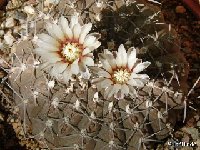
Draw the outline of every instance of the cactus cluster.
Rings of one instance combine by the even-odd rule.
[[[154,147],[165,138],[170,135],[177,120],[179,113],[184,110],[186,103],[186,94],[188,91],[186,83],[188,72],[187,62],[179,49],[177,35],[170,25],[166,25],[161,13],[158,8],[149,4],[144,1],[125,1],[117,0],[113,1],[89,0],[82,1],[70,0],[50,1],[46,0],[45,4],[55,9],[54,14],[50,9],[48,14],[38,11],[36,15],[30,14],[32,18],[36,20],[34,25],[35,31],[30,30],[28,37],[18,42],[13,53],[13,60],[9,75],[9,81],[12,89],[15,102],[15,109],[18,110],[23,126],[23,131],[27,138],[35,138],[39,143],[41,148],[54,149],[84,149],[89,150],[112,149],[125,149],[129,150],[140,149],[148,149]],[[81,42],[81,56],[76,55],[73,59],[69,59],[67,54],[73,50],[73,43],[70,46],[65,43],[71,43],[80,42],[76,36],[80,37],[85,24],[89,24],[90,21],[94,24],[89,35],[93,37],[85,45]],[[69,21],[74,15],[79,16],[73,25],[67,25],[72,33],[73,40],[69,41],[70,37],[66,28],[60,28],[56,25],[59,21],[60,16],[67,16]],[[52,56],[56,50],[49,41],[56,42],[58,49],[62,51],[66,50],[68,53],[61,52],[58,57]],[[84,67],[81,62],[85,53],[89,59],[85,61]],[[61,38],[63,36],[68,37],[64,44]],[[66,65],[66,68],[58,69],[59,65]],[[67,35],[59,35],[64,29]],[[64,60],[60,58],[62,54],[66,56]],[[71,66],[71,70],[66,70],[67,66]],[[51,29],[46,26],[55,25]],[[128,78],[134,78],[128,83]],[[82,27],[77,23],[81,21]],[[141,70],[144,74],[138,74]],[[74,62],[79,63],[78,67]],[[97,41],[101,41],[101,46]],[[100,38],[97,33],[101,34]],[[63,24],[67,24],[64,20]],[[89,33],[85,32],[85,36]],[[65,47],[60,48],[61,45]]]

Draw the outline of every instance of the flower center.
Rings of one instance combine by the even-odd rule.
[[[116,69],[118,70],[114,71],[113,76],[113,78],[116,83],[123,84],[127,82],[128,81],[131,74],[127,69],[120,68],[122,69]]]
[[[62,54],[65,58],[67,62],[72,63],[77,59],[80,57],[81,51],[81,47],[77,44],[79,43],[67,43],[67,44],[63,46],[62,53]]]

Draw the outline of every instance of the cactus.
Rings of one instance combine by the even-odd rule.
[[[13,64],[10,70],[9,78],[14,94],[15,108],[19,109],[19,115],[21,119],[25,135],[29,138],[34,138],[40,143],[40,147],[51,149],[85,149],[89,150],[112,149],[148,149],[153,147],[162,140],[170,135],[178,117],[179,112],[184,108],[185,100],[185,95],[187,92],[187,87],[186,83],[188,71],[187,63],[178,46],[178,42],[175,31],[170,26],[165,24],[162,15],[158,9],[142,1],[137,1],[123,3],[117,0],[104,2],[96,1],[92,2],[88,1],[68,1],[68,7],[62,9],[62,15],[68,16],[79,12],[84,23],[93,22],[94,26],[92,31],[101,33],[101,46],[94,51],[94,56],[95,66],[88,67],[91,75],[89,79],[83,79],[84,74],[74,73],[66,83],[51,74],[47,64],[35,52],[36,46],[34,43],[35,39],[26,39],[18,43],[13,54]],[[124,44],[126,48],[135,47],[139,58],[151,62],[151,65],[143,71],[149,75],[150,79],[142,88],[135,87],[133,96],[128,94],[118,101],[114,96],[104,97],[104,91],[98,88],[91,80],[100,76],[95,73],[102,65],[98,61],[101,54],[107,51],[115,55],[120,44]],[[36,32],[41,34],[43,29],[39,24],[44,22],[40,19],[37,23]],[[61,1],[54,6],[57,10],[65,1]],[[55,20],[58,20],[58,14],[54,14]],[[47,67],[47,69],[41,69]]]

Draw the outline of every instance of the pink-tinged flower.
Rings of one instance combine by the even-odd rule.
[[[68,82],[73,74],[76,75],[87,71],[87,66],[93,66],[94,64],[92,51],[100,46],[101,43],[98,40],[99,33],[88,34],[92,27],[91,23],[80,25],[78,21],[78,16],[71,16],[71,22],[69,23],[67,19],[62,16],[59,19],[58,24],[51,23],[47,23],[46,29],[48,32],[48,34],[42,34],[38,35],[38,39],[35,43],[39,46],[35,50],[36,54],[40,55],[44,63],[47,68],[51,67],[50,74],[57,78],[61,77],[64,82]]]
[[[128,95],[129,94],[132,96],[136,96],[136,92],[135,87],[143,87],[149,79],[149,76],[145,74],[137,74],[142,71],[150,65],[150,62],[146,61],[147,62],[142,62],[142,60],[136,58],[136,49],[132,47],[128,50],[128,54],[126,51],[123,45],[120,45],[116,54],[115,58],[112,53],[107,50],[102,54],[99,55],[100,60],[103,66],[102,68],[94,68],[93,66],[93,70],[97,73],[98,77],[92,81],[97,84],[97,88],[100,90],[105,89],[105,90],[104,94],[105,98],[109,98],[113,96],[113,94],[115,98],[120,99],[124,98],[124,95]]]

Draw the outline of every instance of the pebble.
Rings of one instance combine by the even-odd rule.
[[[4,34],[4,30],[0,30],[0,36],[3,36]]]
[[[12,32],[8,32],[4,35],[4,39],[7,45],[8,44],[9,46],[13,46],[12,45],[15,39],[14,38],[11,33]]]
[[[5,22],[1,23],[0,27],[3,28],[5,27],[4,23]]]
[[[13,9],[18,7],[22,5],[23,1],[15,0],[10,0],[7,5],[7,9]]]
[[[20,33],[20,28],[21,30],[20,26],[15,26],[13,30],[13,33],[18,34]]]
[[[176,9],[176,13],[180,13],[181,14],[186,12],[186,8],[185,10],[184,6],[177,6]]]
[[[32,14],[31,15],[35,14],[35,11],[33,7],[31,6],[25,6],[24,8],[24,12],[28,14]]]
[[[18,20],[25,20],[27,16],[26,13],[18,11],[15,11],[13,15],[14,18]]]
[[[0,39],[0,49],[3,49],[3,46],[2,39]]]
[[[5,23],[5,27],[8,28],[10,28],[14,26],[15,24],[14,18],[12,17],[8,18],[7,18]]]
[[[0,121],[4,121],[4,115],[0,113]]]

